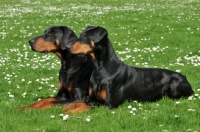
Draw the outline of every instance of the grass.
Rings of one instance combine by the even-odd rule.
[[[129,132],[140,132],[159,131],[163,132],[188,131],[200,131],[200,113],[199,106],[200,83],[199,79],[200,73],[200,52],[199,48],[200,40],[200,27],[199,0],[172,0],[168,1],[160,0],[128,0],[124,1],[110,0],[104,0],[100,1],[94,0],[90,1],[76,0],[43,0],[39,1],[33,0],[10,0],[6,1],[0,1],[0,74],[0,102],[1,114],[0,127],[2,132],[30,132],[41,131],[52,132],[56,131],[63,132],[101,131],[118,132],[124,131]],[[140,104],[136,102],[126,102],[117,109],[110,110],[102,106],[99,108],[77,115],[70,115],[68,120],[63,121],[61,116],[62,112],[60,107],[46,110],[28,110],[24,112],[16,110],[20,106],[27,105],[35,101],[39,98],[56,95],[57,89],[58,72],[60,68],[60,63],[57,57],[52,54],[44,54],[32,52],[28,44],[28,40],[34,36],[41,35],[46,28],[53,25],[64,25],[68,26],[78,34],[89,25],[97,25],[105,27],[109,33],[109,37],[113,44],[116,52],[119,58],[129,65],[140,67],[159,67],[181,72],[186,75],[195,92],[194,96],[188,99],[172,100],[165,98],[157,102]],[[90,121],[86,121],[89,117]]]

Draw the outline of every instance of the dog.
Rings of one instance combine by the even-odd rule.
[[[32,50],[37,52],[44,53],[49,53],[49,52],[53,53],[57,55],[61,62],[61,68],[59,72],[58,91],[57,95],[54,97],[45,98],[38,101],[30,105],[18,108],[19,110],[32,109],[45,109],[49,108],[54,107],[58,104],[62,104],[67,105],[73,102],[86,102],[87,100],[89,87],[90,77],[93,70],[93,64],[89,56],[71,54],[69,50],[69,48],[77,39],[77,37],[75,33],[69,28],[65,26],[52,26],[45,30],[43,35],[35,37],[29,40],[29,43]]]
[[[183,97],[187,97],[191,96],[194,92],[191,87],[190,83],[187,81],[186,77],[179,73],[169,70],[165,69],[151,68],[144,68],[132,67],[125,64],[119,60],[109,39],[107,30],[105,28],[97,26],[90,26],[85,29],[75,43],[73,43],[70,50],[72,54],[81,54],[90,55],[93,61],[94,67],[90,80],[90,89],[89,95],[91,100],[94,100],[110,108],[115,108],[117,107],[127,100],[127,101],[152,102],[160,99],[164,96],[174,99],[178,99]],[[76,109],[76,103],[71,107]]]

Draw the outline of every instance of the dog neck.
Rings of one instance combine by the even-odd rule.
[[[55,51],[55,53],[60,60],[61,62],[61,67],[65,73],[67,69],[66,70],[67,65],[66,67],[67,63],[67,60],[66,62],[67,58],[67,57],[70,53],[68,51],[64,50],[57,50],[59,51]]]
[[[62,61],[62,57],[61,52],[57,51],[55,53],[60,60],[61,61]]]
[[[94,64],[97,69],[109,69],[108,71],[112,71],[113,70],[109,70],[112,69],[114,67],[120,67],[121,63],[122,64],[124,63],[118,59],[117,55],[116,55],[113,47],[112,44],[108,38],[107,37],[105,38],[96,44],[94,45],[96,45],[93,50],[94,50],[94,55],[95,57]],[[96,50],[95,48],[96,46]]]

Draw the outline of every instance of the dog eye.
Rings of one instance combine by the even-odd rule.
[[[85,33],[82,35],[86,38],[88,38],[87,34]]]
[[[55,34],[51,31],[47,34],[52,35],[53,35]]]
[[[53,33],[52,29],[50,29],[44,32],[47,32],[48,35],[54,35],[54,31]]]

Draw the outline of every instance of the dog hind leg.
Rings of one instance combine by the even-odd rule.
[[[171,78],[169,82],[169,87],[166,91],[166,95],[171,98],[176,99],[178,99],[182,97],[187,97],[191,96],[194,92],[191,87],[191,86],[187,80],[186,77],[180,74],[174,74]]]

